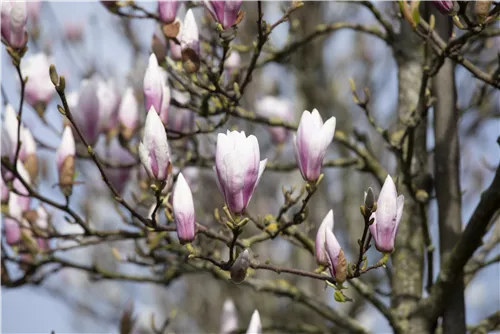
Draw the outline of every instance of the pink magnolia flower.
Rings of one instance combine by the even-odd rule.
[[[330,270],[331,276],[335,278],[337,282],[341,283],[345,281],[347,272],[347,263],[342,249],[333,232],[333,230],[329,229],[329,225],[333,226],[333,212],[334,211],[330,210],[322,224],[327,224],[323,230],[324,234],[324,249]]]
[[[216,163],[215,167],[217,184],[226,201],[228,207],[234,214],[242,213],[246,208],[253,194],[265,168],[267,159],[260,161],[260,154],[258,141],[256,137],[252,135],[246,137],[245,132],[227,131],[227,134],[218,133],[216,152]]]
[[[453,15],[457,13],[458,9],[458,2],[456,1],[432,1],[433,5],[443,14]]]
[[[374,222],[370,226],[370,232],[375,242],[375,246],[380,252],[391,253],[394,249],[394,244],[395,238],[402,216],[404,204],[404,195],[397,196],[396,187],[390,175],[388,175],[381,190],[377,203],[376,211],[371,215],[370,220],[374,218]]]
[[[199,33],[198,28],[192,9],[189,9],[186,14],[182,28],[180,34],[181,51],[184,69],[189,73],[193,73],[199,70],[200,62],[200,48]]]
[[[128,140],[132,137],[138,127],[139,123],[139,109],[138,102],[135,96],[133,89],[130,87],[125,90],[125,91],[122,99],[120,105],[118,113],[118,118],[121,126],[122,132],[126,134],[124,137]]]
[[[312,112],[304,111],[300,121],[297,133],[294,138],[295,149],[295,153],[298,165],[304,180],[309,181],[315,181],[319,178],[323,161],[326,153],[327,148],[332,141],[334,136],[336,120],[333,116],[324,123],[318,111],[315,108]]]
[[[38,105],[42,105],[44,110],[46,105],[48,105],[52,97],[55,92],[55,88],[50,79],[49,71],[50,63],[50,59],[43,53],[38,53],[28,57],[23,61],[21,63],[21,70],[24,76],[28,77],[25,88],[25,97],[28,103],[34,108],[38,108]]]
[[[236,24],[242,3],[244,1],[208,1],[204,0],[205,4],[207,8],[215,20],[222,25],[223,28],[226,29]]]
[[[41,1],[31,1],[31,0],[26,3],[27,13],[29,19],[34,22],[38,22],[40,18],[41,9],[42,3]]]
[[[177,179],[173,197],[173,208],[178,237],[181,243],[187,243],[193,241],[195,237],[195,209],[191,190],[182,173],[179,173]]]
[[[154,110],[158,112],[161,108],[163,92],[163,81],[164,77],[160,68],[157,60],[155,55],[151,53],[149,60],[148,66],[144,78],[144,91],[145,109],[149,111],[151,107],[154,107]]]
[[[118,118],[119,96],[116,86],[112,79],[105,81],[99,78],[97,85],[97,96],[99,107],[99,127],[100,131],[108,132],[116,127],[118,123]]]
[[[25,28],[26,26],[28,14],[25,1],[2,1],[1,6],[1,35],[8,45],[15,49],[22,49],[27,43],[28,36]]]
[[[82,81],[80,92],[78,95],[73,95],[72,99],[78,98],[76,104],[72,111],[72,114],[76,125],[82,132],[83,135],[90,145],[94,145],[97,141],[101,131],[100,126],[102,123],[100,120],[100,111],[98,93],[97,94],[98,86],[98,77],[93,77],[90,79]],[[70,105],[75,101],[68,102]],[[79,140],[79,136],[75,139]]]
[[[153,105],[148,112],[145,125],[143,139],[139,145],[139,157],[150,178],[159,181],[166,181],[172,168],[170,157],[170,150],[168,144],[166,131]]]
[[[165,23],[171,23],[175,21],[176,16],[178,8],[178,1],[171,1],[159,0],[158,3],[158,11],[160,19]]]
[[[326,231],[333,231],[334,225],[334,219],[333,210],[330,210],[318,229],[315,242],[315,253],[316,259],[318,263],[325,266],[329,264],[328,260],[325,247],[326,235]]]
[[[163,90],[162,95],[162,99],[161,108],[159,114],[161,120],[163,124],[167,124],[170,105],[171,94],[170,93],[170,88],[167,83],[168,81],[167,75],[165,70],[162,69],[162,78],[163,76],[162,84],[162,88]]]

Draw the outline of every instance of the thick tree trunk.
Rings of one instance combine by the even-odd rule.
[[[400,184],[399,190],[405,197],[405,205],[403,217],[399,227],[395,248],[392,258],[393,267],[392,294],[391,306],[401,320],[401,326],[404,333],[429,333],[430,326],[426,318],[410,317],[410,313],[422,296],[423,282],[424,248],[424,239],[422,226],[425,222],[420,204],[413,199],[408,188]],[[421,41],[406,22],[402,22],[401,34],[395,39],[394,52],[398,68],[398,110],[399,126],[404,129],[419,105],[419,96],[423,75],[423,47]],[[425,116],[420,123],[409,135],[403,148],[406,156],[409,151],[413,152],[410,165],[399,165],[399,179],[404,178],[403,171],[409,168],[411,175],[419,176],[426,173],[427,165],[426,136],[427,120]]]
[[[438,208],[441,264],[444,264],[460,237],[462,228],[461,215],[460,168],[458,129],[458,120],[456,107],[455,66],[451,60],[447,59],[433,80],[433,93],[437,99],[434,108],[434,122],[435,152],[434,159],[435,185]],[[460,274],[457,280],[448,306],[445,310],[443,316],[443,334],[457,334],[466,333],[464,294],[464,287],[463,274]],[[453,29],[453,24],[450,17],[446,20],[436,20],[436,30],[444,40],[450,39]],[[438,11],[434,10],[434,15],[439,15]]]

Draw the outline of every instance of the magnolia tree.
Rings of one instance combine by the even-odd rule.
[[[314,333],[327,332],[466,333],[485,333],[500,326],[497,254],[493,251],[499,242],[500,176],[496,138],[499,134],[500,64],[498,60],[500,3],[491,1],[454,1],[371,3],[200,1],[143,3],[116,1],[83,4],[95,12],[101,43],[85,51],[89,33],[76,21],[59,25],[56,9],[64,3],[2,2],[1,30],[4,55],[2,145],[2,287],[7,291],[30,285],[68,302],[95,324],[76,323],[74,330],[135,332],[213,332],[230,333],[293,332]],[[109,32],[118,28],[133,65],[109,71],[100,65],[105,53],[121,59],[122,55]],[[479,271],[493,275],[483,309],[466,289]],[[51,47],[59,35],[64,47]],[[101,29],[102,21],[112,22],[113,28]],[[59,315],[46,311],[49,319],[58,319]]]

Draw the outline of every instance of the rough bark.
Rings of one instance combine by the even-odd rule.
[[[456,105],[455,68],[453,61],[447,59],[433,80],[433,93],[436,98],[436,102],[434,106],[434,129],[435,143],[434,166],[435,186],[438,208],[438,220],[439,228],[441,265],[445,263],[457,241],[459,240],[462,228],[461,215],[460,166],[458,128],[458,121]],[[448,307],[443,314],[443,334],[455,334],[466,333],[463,272],[458,275]],[[436,20],[436,32],[445,40],[449,39],[453,31],[453,24],[450,17],[446,20]],[[439,12],[433,10],[433,14],[438,18]]]
[[[396,240],[395,250],[392,256],[393,269],[391,306],[401,320],[401,326],[404,333],[429,333],[429,324],[425,319],[418,317],[410,318],[409,315],[411,311],[422,297],[424,254],[424,241],[422,228],[424,220],[421,215],[420,204],[413,200],[408,187],[404,186],[399,189],[405,197],[405,209]],[[422,44],[410,26],[403,21],[401,31],[394,44],[394,54],[398,68],[398,110],[399,126],[404,128],[410,120],[419,103],[419,94],[423,76],[423,49]],[[406,156],[409,151],[413,151],[410,167],[412,175],[425,173],[427,165],[426,136],[427,123],[425,116],[419,124],[409,135],[403,148]],[[403,171],[409,166],[399,165],[400,179],[404,178]]]

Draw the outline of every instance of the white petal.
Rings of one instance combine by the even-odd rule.
[[[191,43],[199,40],[199,35],[198,28],[192,9],[189,9],[186,14],[184,20],[183,28],[182,29],[180,39],[181,37],[181,42],[183,45]]]
[[[177,179],[173,197],[173,205],[174,213],[178,214],[182,213],[185,215],[194,215],[194,204],[191,190],[182,173],[179,173]]]
[[[27,154],[32,154],[36,153],[36,143],[32,135],[31,131],[30,131],[26,127],[22,133],[22,144],[25,150],[26,155]]]
[[[377,207],[376,212],[379,224],[387,224],[395,218],[397,213],[397,194],[395,185],[390,175],[388,175],[381,190],[379,197],[377,201]]]
[[[404,195],[400,195],[397,199],[397,205],[396,224],[396,230],[402,218],[402,217],[404,205]]]
[[[139,157],[142,164],[150,177],[152,177],[153,173],[151,167],[151,160],[149,154],[149,152],[145,145],[141,142],[140,141],[138,149],[139,153]]]
[[[255,310],[252,315],[250,323],[248,328],[246,334],[261,334],[262,332],[262,327],[260,317],[258,310]]]
[[[320,134],[323,148],[324,147],[328,147],[332,141],[334,137],[335,130],[336,124],[336,117],[332,117],[326,121],[321,129],[321,133]]]
[[[316,259],[317,259],[319,263],[324,264],[324,265],[328,263],[326,252],[325,254],[326,231],[333,231],[334,225],[334,217],[333,210],[330,210],[323,220],[318,229],[315,242]]]
[[[223,334],[229,334],[233,332],[238,329],[238,317],[236,308],[232,300],[228,299],[224,302],[221,318],[221,322],[220,333]]]
[[[66,157],[75,155],[75,142],[72,131],[70,126],[66,126],[63,132],[62,138],[56,154],[56,160],[58,168],[62,168],[61,167]]]
[[[134,128],[137,126],[138,118],[138,103],[133,91],[134,90],[130,87],[125,90],[119,109],[119,119],[122,124],[129,128]]]

